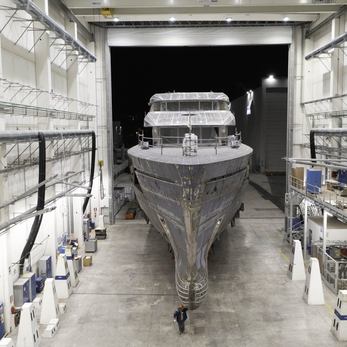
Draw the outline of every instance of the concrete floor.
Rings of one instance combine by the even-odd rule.
[[[99,250],[94,256],[94,265],[84,269],[80,276],[81,283],[69,299],[67,312],[61,319],[60,329],[53,339],[42,339],[40,347],[71,346],[166,346],[226,346],[230,347],[253,346],[334,346],[345,345],[336,341],[329,331],[336,297],[329,291],[325,291],[327,304],[322,306],[307,306],[302,299],[304,283],[288,281],[286,273],[289,259],[289,245],[283,242],[283,214],[270,200],[266,200],[250,185],[245,196],[245,210],[233,229],[228,229],[215,245],[214,252],[209,258],[209,291],[207,301],[197,310],[189,313],[186,334],[179,336],[172,315],[178,303],[174,283],[174,262],[167,250],[167,245],[158,233],[142,220],[128,221],[117,221],[116,225],[109,228],[109,239],[99,242]]]

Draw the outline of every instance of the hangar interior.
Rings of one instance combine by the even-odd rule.
[[[347,8],[343,0],[238,1],[230,0],[120,0],[98,1],[72,0],[2,0],[0,9],[0,346],[158,346],[169,345],[212,346],[338,346],[347,340],[347,159],[346,155],[347,75]],[[174,309],[182,302],[190,310],[185,332],[181,337],[173,320]]]

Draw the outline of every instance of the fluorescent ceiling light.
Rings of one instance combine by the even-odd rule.
[[[176,20],[176,18],[174,17],[170,17],[169,20],[171,22],[175,22]]]
[[[231,17],[228,17],[224,20],[227,20],[225,21],[229,23],[233,20],[232,19]]]

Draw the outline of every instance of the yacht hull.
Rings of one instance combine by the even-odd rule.
[[[171,245],[175,256],[175,273],[177,293],[181,301],[192,309],[197,308],[205,299],[208,289],[208,264],[207,259],[210,248],[218,234],[225,230],[240,208],[242,203],[242,192],[248,180],[248,164],[252,149],[244,145],[237,149],[225,148],[222,153],[212,155],[208,152],[199,153],[197,157],[183,157],[182,154],[172,152],[160,154],[153,149],[142,151],[138,145],[128,151],[134,175],[135,194],[141,207],[156,229],[161,232]]]

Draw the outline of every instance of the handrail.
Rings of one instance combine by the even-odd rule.
[[[137,133],[138,137],[138,146],[143,149],[158,148],[158,146],[161,150],[161,154],[163,154],[163,148],[178,148],[184,145],[184,141],[185,137],[172,136],[150,137],[146,136],[142,133]],[[217,137],[209,139],[197,139],[195,143],[202,147],[214,147],[216,156],[217,155],[219,147],[224,147],[239,148],[241,141],[241,132],[232,135],[221,137]],[[164,143],[164,139],[177,140],[173,143]]]
[[[303,180],[301,180],[291,175],[289,177],[290,183],[290,187],[292,190],[313,201],[321,207],[325,209],[341,219],[347,223],[347,214],[344,208],[347,204],[347,197],[344,197],[338,194],[334,191],[323,189],[314,185],[307,184],[305,185]]]

